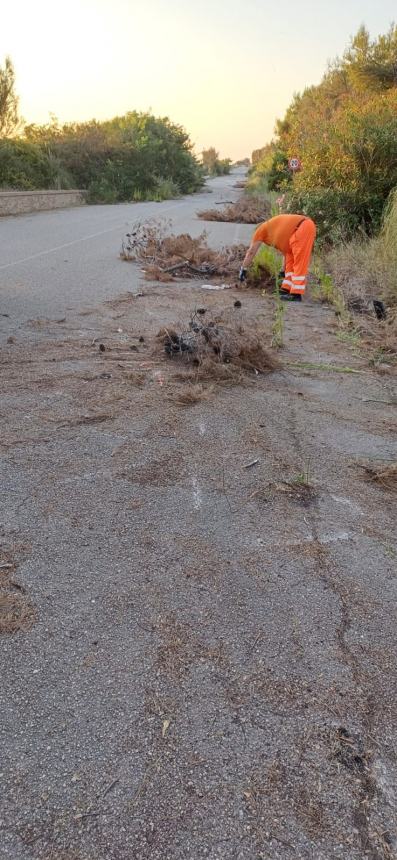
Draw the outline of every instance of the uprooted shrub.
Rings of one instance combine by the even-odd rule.
[[[190,372],[190,378],[194,378],[196,382],[213,381],[231,383],[240,381],[244,375],[267,374],[280,365],[263,345],[264,335],[256,329],[219,318],[199,318],[197,313],[193,313],[187,326],[180,330],[162,328],[158,334],[166,354],[169,358],[180,361]],[[188,378],[185,373],[184,378]]]
[[[170,221],[155,221],[146,223],[137,222],[122,241],[121,256],[123,260],[143,263],[146,280],[172,281],[179,277],[187,278],[237,278],[237,274],[247,248],[243,245],[226,246],[218,250],[213,250],[208,245],[205,231],[198,238],[192,238],[189,234],[169,235]]]

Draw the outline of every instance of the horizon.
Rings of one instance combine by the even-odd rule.
[[[383,0],[375,11],[372,2],[336,0],[331,12],[309,0],[301,0],[298,21],[295,4],[287,0],[283,12],[274,9],[269,2],[231,0],[228,4],[221,0],[214,7],[209,0],[202,0],[199,17],[195,8],[177,0],[166,5],[160,0],[152,0],[143,8],[134,0],[70,0],[67,19],[54,18],[52,0],[38,0],[34,8],[25,0],[21,6],[5,11],[0,39],[0,64],[8,54],[14,64],[21,116],[27,123],[46,124],[53,114],[61,124],[68,122],[103,121],[131,111],[150,112],[185,127],[197,154],[213,145],[222,158],[229,157],[234,161],[251,156],[252,152],[271,140],[276,119],[283,116],[294,94],[321,80],[329,61],[342,54],[359,27],[364,23],[373,38],[389,29],[395,15],[394,3]],[[24,20],[24,30],[20,28],[21,13]]]

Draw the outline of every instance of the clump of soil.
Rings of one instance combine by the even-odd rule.
[[[251,325],[250,327],[217,317],[213,319],[206,317],[205,321],[194,313],[186,327],[160,330],[158,337],[161,341],[166,354],[169,358],[179,360],[193,369],[195,381],[237,382],[244,374],[262,374],[270,372],[280,365],[263,345],[264,335]]]
[[[266,220],[271,216],[271,207],[269,201],[260,195],[244,195],[234,203],[224,208],[205,210],[197,213],[199,218],[208,221],[229,222],[249,224],[257,224]]]
[[[122,243],[121,256],[124,260],[142,263],[146,279],[167,282],[173,281],[178,278],[196,278],[205,279],[218,277],[235,279],[247,248],[243,245],[224,246],[219,252],[208,247],[206,232],[193,239],[189,234],[171,235],[166,234],[167,225],[157,222],[143,224],[137,223],[131,232],[126,235]]]

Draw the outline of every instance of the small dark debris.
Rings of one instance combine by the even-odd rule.
[[[234,303],[234,307],[237,308],[241,308],[242,306],[242,304],[240,300],[236,300]]]
[[[200,315],[204,315],[205,314],[207,309],[205,308],[197,308],[196,313]]]
[[[366,769],[367,765],[367,759],[363,743],[360,737],[351,734],[343,727],[339,727],[336,731],[336,742],[334,754],[337,761],[350,771],[360,773]]]
[[[131,351],[137,352],[139,351],[137,346],[135,345],[131,345],[130,348]]]
[[[15,337],[11,336],[10,335],[7,339],[7,344],[11,344],[15,343]]]
[[[389,831],[385,831],[385,829],[382,834],[384,840],[388,845],[392,847],[394,844],[394,839],[392,835]]]
[[[383,302],[379,300],[373,300],[373,304],[376,316],[378,320],[384,320],[387,318],[387,314],[385,306]]]
[[[363,314],[368,313],[368,301],[359,296],[352,296],[347,302],[347,306],[348,310],[358,314]]]
[[[111,379],[111,374],[105,372],[100,374],[99,378],[104,379]]]
[[[171,356],[187,352],[191,353],[195,351],[195,344],[194,339],[188,337],[190,335],[179,335],[174,332],[170,332],[164,339],[164,347],[167,354]]]
[[[139,337],[139,342],[142,343],[146,342],[145,341],[145,338],[142,336]]]
[[[105,350],[106,349],[104,344],[102,343],[100,343],[99,346],[99,350],[100,352],[104,352]]]

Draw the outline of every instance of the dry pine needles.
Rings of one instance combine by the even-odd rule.
[[[367,478],[372,482],[385,489],[397,492],[397,463],[386,466],[385,465],[379,466],[372,466],[366,465],[364,467]]]

